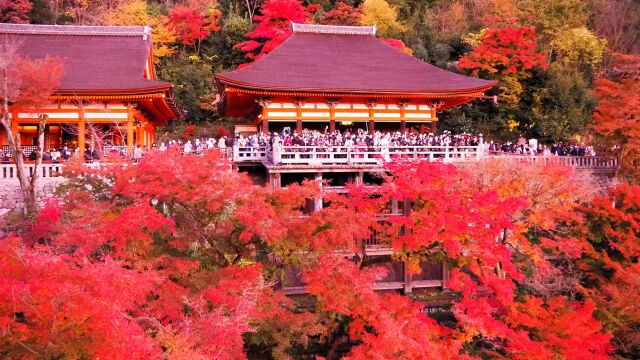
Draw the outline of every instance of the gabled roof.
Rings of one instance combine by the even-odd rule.
[[[0,24],[0,41],[4,41],[5,36],[11,41],[16,40],[22,43],[19,52],[21,56],[37,59],[48,55],[61,58],[64,64],[64,73],[57,94],[142,94],[152,92],[161,92],[171,88],[172,84],[155,80],[155,74],[151,70],[152,80],[144,78],[145,68],[149,63],[151,48],[150,28],[141,26],[89,26]]]
[[[431,65],[411,56],[375,37],[375,27],[353,27],[293,24],[293,34],[273,51],[254,63],[229,72],[216,74],[217,81],[228,85],[246,89],[260,90],[335,93],[384,93],[440,95],[468,94],[482,92],[492,87],[495,82],[460,75]]]

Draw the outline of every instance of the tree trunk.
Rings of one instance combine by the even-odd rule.
[[[11,125],[11,121],[9,118],[9,113],[6,109],[3,113],[2,122],[3,129],[5,130],[9,144],[9,148],[16,167],[16,172],[24,202],[24,213],[29,217],[34,216],[37,210],[37,207],[35,199],[35,191],[31,189],[31,183],[25,167],[23,152],[20,146],[19,134],[14,137],[12,133]]]
[[[44,148],[44,135],[48,116],[45,114],[39,114],[39,121],[37,131],[37,137],[36,158],[28,189],[29,193],[29,201],[28,203],[25,197],[25,207],[27,211],[27,215],[31,217],[35,216],[37,212],[37,201],[36,190],[39,173],[38,171],[42,163]]]

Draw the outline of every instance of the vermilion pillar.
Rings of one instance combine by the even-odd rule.
[[[22,143],[18,143],[19,125],[18,118],[18,113],[16,112],[11,112],[11,118],[12,116],[11,123],[11,135],[15,140],[17,145],[20,146],[21,144]]]
[[[129,105],[127,115],[128,113],[127,122],[127,146],[128,154],[129,156],[133,154],[134,144],[134,120],[133,107]]]
[[[86,130],[84,106],[81,105],[79,108],[79,112],[78,133],[78,152],[79,158],[83,163],[85,160],[85,132]]]

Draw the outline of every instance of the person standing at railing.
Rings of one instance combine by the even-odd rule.
[[[54,163],[58,163],[61,157],[61,153],[57,149],[53,149],[53,150],[51,153],[51,159]]]
[[[379,143],[381,148],[381,152],[382,156],[385,161],[390,161],[389,149],[390,141],[390,135],[388,134],[384,134],[386,135],[382,136]]]
[[[134,148],[133,155],[133,162],[136,163],[140,162],[141,158],[142,160],[142,155],[143,155],[141,147],[138,145]]]
[[[187,155],[192,153],[193,151],[193,147],[190,140],[186,140],[188,141],[184,144],[183,150],[183,154],[185,154]]]
[[[218,141],[218,149],[223,152],[226,152],[226,147],[227,149],[226,142],[226,136],[222,136]]]

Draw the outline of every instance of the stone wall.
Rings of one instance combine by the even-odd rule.
[[[0,209],[8,209],[12,210],[17,209],[22,209],[24,205],[22,194],[20,190],[19,182],[16,180],[0,180]],[[52,197],[58,185],[66,180],[62,177],[54,177],[50,178],[39,178],[36,192],[38,200],[40,206],[44,205],[46,199]]]

